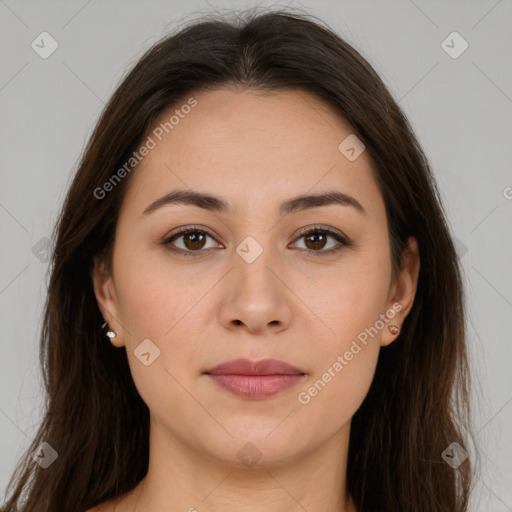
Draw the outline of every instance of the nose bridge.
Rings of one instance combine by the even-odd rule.
[[[278,325],[282,328],[290,322],[290,308],[287,302],[285,286],[279,277],[281,263],[276,256],[278,248],[271,246],[271,236],[263,232],[261,234],[244,238],[236,247],[233,256],[233,266],[227,292],[223,295],[221,307],[221,321],[226,326],[230,326],[244,324],[249,331],[253,332],[263,330],[267,327]]]
[[[278,267],[279,263],[274,256],[277,249],[271,246],[271,237],[266,232],[255,236],[250,235],[246,237],[240,242],[236,248],[236,256],[235,261],[236,273],[239,274],[244,284],[242,286],[251,290],[255,287],[265,293],[270,294],[275,292],[276,269],[273,267]]]

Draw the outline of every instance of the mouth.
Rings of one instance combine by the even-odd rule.
[[[247,359],[236,359],[221,364],[204,372],[219,387],[239,397],[250,400],[264,399],[289,389],[297,384],[307,375],[298,369],[282,361],[274,359],[265,359],[258,361],[251,361]]]

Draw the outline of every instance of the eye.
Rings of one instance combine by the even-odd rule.
[[[162,244],[166,246],[170,251],[181,254],[185,256],[194,256],[206,251],[202,251],[206,246],[206,241],[207,237],[214,239],[207,231],[191,226],[189,227],[181,228],[176,232],[172,233],[163,240]],[[182,238],[182,246],[177,246],[173,242]]]
[[[313,227],[303,228],[299,233],[299,237],[295,240],[305,239],[306,243],[304,249],[311,255],[317,256],[324,255],[329,255],[337,252],[343,248],[351,246],[351,242],[344,236],[328,228],[318,227]],[[206,251],[202,249],[210,249],[216,246],[207,247],[206,242],[207,238],[214,240],[214,237],[205,230],[198,227],[190,226],[179,229],[165,238],[162,243],[169,251],[186,256],[196,256]],[[329,238],[338,243],[326,250],[322,250],[327,246],[327,242]],[[181,243],[181,245],[174,243],[179,239]],[[218,244],[223,248],[222,244]]]
[[[298,240],[305,239],[305,249],[309,254],[313,254],[315,256],[319,255],[332,254],[337,252],[343,248],[351,245],[348,239],[344,236],[328,228],[316,227],[311,228],[305,228],[301,230]],[[322,250],[327,246],[327,242],[329,238],[333,239],[338,243],[326,250]]]

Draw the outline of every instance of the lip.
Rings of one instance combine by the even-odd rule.
[[[269,397],[293,387],[304,378],[305,373],[283,361],[272,359],[265,359],[258,361],[253,361],[246,359],[235,359],[221,364],[205,372],[219,387],[237,396],[247,399],[255,400]]]

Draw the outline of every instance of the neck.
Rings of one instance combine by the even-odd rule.
[[[199,512],[227,512],[243,510],[250,512],[283,512],[311,510],[327,510],[335,512],[357,512],[351,497],[346,492],[346,468],[350,422],[328,440],[308,453],[295,455],[285,462],[279,461],[263,463],[264,457],[253,467],[240,467],[239,461],[219,461],[178,440],[159,424],[151,423],[150,461],[147,475],[130,495],[131,503],[125,509],[134,512],[158,512],[171,509],[176,511]]]

